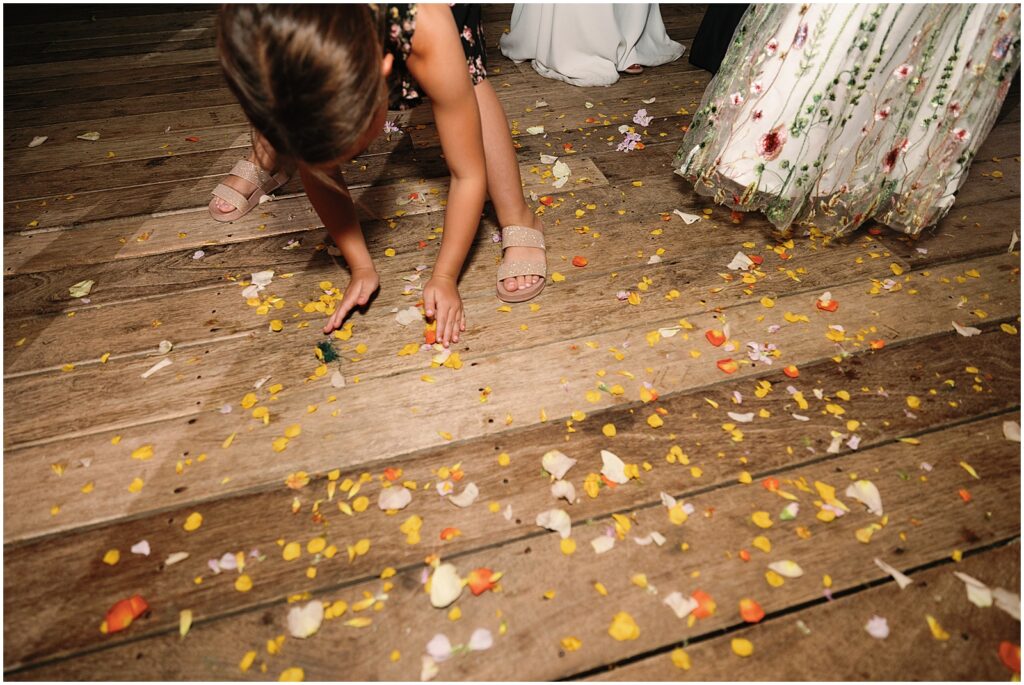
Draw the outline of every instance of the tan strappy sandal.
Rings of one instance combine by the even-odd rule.
[[[223,183],[218,184],[212,192],[213,197],[223,200],[235,207],[235,211],[227,212],[221,212],[214,207],[215,199],[210,199],[209,210],[212,218],[220,222],[229,222],[239,219],[258,205],[263,195],[268,195],[284,185],[290,179],[290,174],[283,170],[275,174],[270,173],[250,161],[243,159],[237,162],[229,173],[243,179],[256,186],[252,193],[248,197]]]
[[[497,297],[505,302],[517,303],[529,300],[539,294],[545,287],[547,265],[546,258],[542,261],[507,261],[503,260],[497,271]],[[543,232],[532,228],[515,225],[502,228],[502,250],[511,247],[523,247],[538,248],[546,251]],[[502,282],[506,279],[525,275],[537,275],[541,277],[537,283],[512,291],[507,290]]]

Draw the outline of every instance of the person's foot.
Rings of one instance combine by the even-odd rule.
[[[256,189],[256,185],[241,177],[231,173],[226,176],[221,182],[230,188],[238,192],[245,197],[249,197]],[[223,214],[228,214],[236,210],[236,207],[222,198],[214,196],[211,206],[211,211]],[[256,154],[253,150],[248,157],[248,161],[261,168],[266,170],[269,175],[274,175],[278,173],[279,169],[261,165],[256,158]]]
[[[509,247],[504,250],[503,260],[513,262],[532,262],[545,260],[545,249],[529,247]],[[529,287],[543,279],[538,275],[532,274],[504,279],[503,284],[506,290],[512,292]],[[527,226],[543,233],[543,224],[539,217],[534,217],[533,222]]]

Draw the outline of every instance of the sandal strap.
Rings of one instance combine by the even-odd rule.
[[[512,225],[502,228],[502,249],[510,247],[528,247],[533,248],[546,249],[543,233],[535,229],[523,226],[515,225]]]
[[[272,191],[281,185],[275,176],[246,159],[240,159],[228,174],[237,176],[256,186],[266,194]]]
[[[542,278],[546,277],[546,263],[542,261],[503,261],[497,270],[497,277],[498,281],[518,276],[533,275],[541,276]]]
[[[212,195],[225,201],[234,206],[236,210],[243,210],[250,206],[251,200],[236,190],[230,187],[225,184],[221,183],[212,191]]]

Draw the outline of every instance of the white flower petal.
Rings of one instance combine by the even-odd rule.
[[[558,157],[552,155],[540,154],[540,162],[543,164],[550,165],[554,164],[558,161]]]
[[[319,600],[315,600],[302,607],[293,605],[287,616],[287,623],[290,634],[295,638],[304,639],[316,633],[321,626],[324,616],[324,610],[323,603]]]
[[[558,480],[553,483],[551,487],[551,495],[557,499],[560,498],[564,498],[569,504],[573,504],[576,500],[575,487],[570,481]]]
[[[155,364],[149,369],[140,376],[145,379],[160,370],[172,364],[172,360],[168,358],[165,358]]]
[[[629,480],[624,472],[625,464],[618,456],[611,452],[606,450],[601,450],[601,455],[603,464],[601,474],[605,476],[611,481],[618,484],[624,484]]]
[[[687,225],[694,223],[702,218],[698,215],[688,214],[677,209],[672,212],[680,217]]]
[[[1011,592],[1003,588],[996,588],[991,591],[996,607],[1006,612],[1019,622],[1021,619],[1021,602],[1019,594]]]
[[[954,575],[964,583],[967,593],[968,600],[974,605],[983,608],[991,607],[993,603],[993,593],[985,584],[969,575],[959,572],[954,572]]]
[[[261,288],[265,287],[271,283],[275,272],[272,269],[258,272],[252,274],[251,283],[260,287]]]
[[[742,413],[731,412],[727,412],[728,416],[733,420],[740,423],[749,423],[753,421],[754,417],[754,412]]]
[[[870,512],[878,516],[884,515],[880,494],[877,488],[872,482],[865,480],[858,480],[849,486],[845,492],[846,496],[857,500],[864,504]]]
[[[29,144],[28,147],[33,148],[38,146],[44,143],[48,138],[48,136],[35,136]],[[1012,245],[1010,250],[1012,252]]]
[[[163,566],[170,566],[180,562],[186,559],[190,556],[188,552],[176,552],[169,555],[165,561]]]
[[[886,639],[890,633],[887,621],[884,617],[873,615],[869,620],[865,626],[865,630],[875,639]]]
[[[802,576],[804,572],[797,562],[790,560],[781,560],[783,561],[774,562],[768,565],[769,569],[786,578],[797,578]]]
[[[961,336],[968,337],[979,335],[982,331],[976,327],[964,326],[959,325],[956,321],[951,322],[953,327]]]
[[[147,540],[142,540],[130,548],[130,551],[135,554],[146,556],[150,556],[151,550],[150,545]]]
[[[434,659],[428,655],[422,655],[422,664],[420,677],[422,682],[430,681],[437,675],[439,670]]]
[[[726,266],[731,270],[745,270],[750,268],[754,263],[748,256],[741,252],[737,252],[732,261]]]
[[[423,317],[420,308],[412,306],[398,311],[395,317],[396,322],[400,325],[405,326],[422,321]]]
[[[615,538],[607,535],[601,535],[590,541],[595,553],[600,554],[604,553],[612,549],[615,544]]]
[[[563,479],[565,475],[578,461],[571,458],[558,450],[552,450],[542,455],[542,467],[557,480]]]
[[[884,572],[890,575],[897,583],[901,589],[905,589],[908,586],[913,583],[913,580],[885,562],[875,557],[874,561],[877,566]]]
[[[571,518],[569,514],[563,510],[559,509],[553,509],[537,514],[536,525],[559,533],[563,540],[567,538],[571,535]]]
[[[481,651],[489,649],[493,646],[493,637],[490,631],[484,628],[479,628],[473,631],[468,644],[469,649],[473,651]]]
[[[441,563],[431,576],[430,602],[436,608],[444,608],[450,605],[461,595],[463,588],[463,583],[454,565],[447,563]]]
[[[676,591],[669,594],[663,601],[664,604],[670,607],[679,619],[685,618],[695,609],[699,606],[699,602],[691,597],[684,597],[680,592]]]
[[[381,490],[378,500],[378,507],[382,510],[400,510],[405,508],[412,501],[412,494],[406,487],[392,486]]]
[[[1004,421],[1002,426],[1004,438],[1011,441],[1021,442],[1020,425],[1017,421]]]
[[[479,495],[479,490],[475,483],[471,483],[467,484],[463,491],[457,495],[452,495],[448,497],[448,501],[461,508],[465,508],[473,504]]]
[[[526,132],[532,135],[544,134],[544,126],[534,126],[526,128]]]
[[[452,656],[452,646],[448,637],[444,634],[438,633],[426,644],[426,650],[429,656],[437,662],[443,662]]]

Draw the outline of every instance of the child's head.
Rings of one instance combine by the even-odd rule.
[[[253,126],[270,142],[279,155],[312,165],[322,165],[350,158],[362,151],[382,128],[387,106],[387,89],[384,78],[390,70],[391,56],[384,57],[382,45],[382,24],[374,7],[363,4],[339,5],[270,4],[266,5],[224,5],[218,26],[218,48],[227,82]]]

